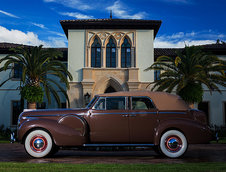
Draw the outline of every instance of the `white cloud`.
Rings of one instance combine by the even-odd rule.
[[[67,47],[67,39],[65,38],[53,37],[49,37],[48,40],[50,46],[48,47],[59,47],[63,48]]]
[[[154,42],[154,47],[157,48],[184,48],[186,44],[187,45],[190,45],[188,46],[195,45],[200,45],[211,44],[216,43],[216,40],[189,40],[179,41],[177,42],[169,40],[165,40],[157,38],[156,38]]]
[[[83,10],[87,10],[92,9],[92,6],[88,5],[84,3],[80,0],[42,0],[47,3],[48,3],[52,2],[60,4],[64,6],[69,7],[74,9]]]
[[[43,29],[47,29],[46,28],[43,24],[33,23],[31,24],[33,25]]]
[[[61,37],[65,37],[65,34],[64,34],[57,32],[53,31],[49,31],[49,33],[51,33]]]
[[[1,42],[18,43],[18,44],[33,45],[38,45],[42,44],[46,46],[48,44],[43,41],[39,40],[38,35],[32,32],[29,32],[25,33],[21,31],[17,30],[12,30],[14,29],[8,30],[7,28],[0,26],[0,38]]]
[[[10,17],[17,18],[21,18],[13,14],[0,10],[0,13],[4,14]]]
[[[127,9],[121,4],[119,0],[117,1],[113,4],[113,5],[106,8],[107,11],[112,10],[113,14],[113,16],[115,16],[119,18],[132,19],[141,19],[145,18],[146,15],[147,17],[147,13],[145,12],[139,12],[135,14],[131,15],[128,13],[128,9]]]
[[[95,17],[87,15],[86,15],[76,12],[62,12],[59,14],[63,15],[73,17],[77,19],[92,19]]]
[[[171,35],[163,35],[157,36],[154,42],[154,46],[157,48],[180,48],[185,46],[185,44],[188,45],[199,45],[216,43],[217,38],[218,39],[222,40],[226,40],[226,35],[219,33],[217,33],[211,30],[206,31],[205,29],[204,31],[194,32],[195,31],[184,33],[186,32],[181,32],[175,33]]]
[[[15,29],[8,30],[7,28],[0,26],[0,41],[2,42],[15,43],[20,44],[37,46],[42,44],[45,47],[66,47],[66,42],[67,42],[66,38],[53,37],[49,37],[46,41],[38,39],[38,35],[32,32],[26,32],[26,33],[19,30],[13,30]]]

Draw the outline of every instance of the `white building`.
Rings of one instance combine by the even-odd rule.
[[[11,71],[9,70],[0,72],[0,84],[8,78],[11,77],[13,78],[7,82],[1,87],[0,88],[0,126],[3,125],[6,127],[12,128],[16,128],[18,116],[23,110],[22,108],[21,110],[21,100],[20,91],[19,92],[18,88],[20,85],[20,78],[22,71],[23,70],[18,68],[17,70]],[[0,59],[4,58],[6,55],[15,53],[9,49],[14,48],[20,46],[29,47],[23,45],[7,43],[0,43]],[[57,103],[53,98],[50,106],[45,96],[44,98],[44,102],[40,104],[38,104],[38,108],[58,108]],[[67,48],[59,48],[55,50],[62,51],[63,55],[63,56],[60,60],[66,63],[67,63]],[[61,101],[61,105],[62,107],[66,107],[66,100],[63,95],[59,93]],[[28,107],[27,106],[25,101],[24,108]],[[0,67],[4,66],[0,63]]]
[[[68,39],[68,69],[73,76],[73,80],[70,84],[70,90],[67,91],[70,98],[72,107],[82,107],[86,102],[83,101],[85,95],[91,95],[92,98],[96,94],[115,91],[125,91],[141,89],[145,89],[150,82],[154,80],[154,71],[144,72],[144,70],[154,62],[154,49],[153,45],[154,39],[161,25],[161,21],[151,20],[113,19],[92,19],[88,20],[64,20],[60,22]]]
[[[144,70],[152,64],[157,57],[162,55],[175,56],[175,49],[159,48],[154,49],[153,43],[162,21],[150,20],[95,19],[88,20],[62,20],[61,24],[68,39],[68,56],[65,49],[61,49],[65,54],[64,59],[68,66],[68,69],[73,76],[73,80],[70,84],[70,88],[68,92],[72,109],[73,107],[84,107],[91,98],[95,95],[107,92],[136,90],[141,89],[150,89],[148,86],[150,82],[153,82],[157,74],[152,71],[145,72]],[[7,127],[13,127],[17,118],[20,96],[17,88],[19,83],[14,79],[2,87],[0,87],[0,125],[3,124]],[[210,124],[225,125],[226,93],[226,89],[222,88],[222,94],[214,92],[211,96],[206,90],[203,101],[198,107],[207,112]],[[205,45],[205,50],[212,52],[222,58],[226,58],[226,45],[219,44]],[[10,46],[4,46],[0,42],[0,59],[9,53]],[[0,72],[0,83],[5,78],[12,74]],[[49,108],[57,108],[56,103],[49,105],[45,102],[42,107]],[[64,104],[67,100],[62,100]],[[17,75],[16,71],[13,75]],[[17,46],[13,44],[8,44],[10,45]]]

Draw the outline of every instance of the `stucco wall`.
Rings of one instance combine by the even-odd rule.
[[[19,85],[19,82],[14,80],[10,80],[1,87],[0,88],[0,125],[2,125],[2,123],[5,127],[9,127],[11,125],[12,117],[11,108],[12,110],[12,101],[20,100],[19,90],[16,90]],[[11,75],[9,71],[4,72],[3,70],[1,73],[0,71],[0,83],[1,83],[7,79]],[[0,54],[0,59],[4,58],[7,54]],[[0,64],[0,67],[4,66],[2,65],[4,64]]]
[[[18,89],[18,88],[20,84],[18,80],[19,79],[12,79],[8,81],[1,87],[0,88],[0,125],[2,125],[2,124],[6,127],[12,127],[12,101],[20,101],[21,95],[20,97],[20,92]],[[1,83],[11,76],[12,76],[12,73],[10,73],[10,70],[6,70],[8,71],[4,71],[0,72],[0,83]],[[45,96],[43,102],[46,102],[46,108],[58,108],[57,103],[53,97],[51,97],[51,101],[52,100],[51,104],[49,104]],[[62,103],[65,102],[66,102],[66,100],[62,93],[58,90],[59,95]],[[51,76],[51,78],[59,83],[61,82],[55,77]],[[0,54],[0,59],[4,58],[7,54]],[[5,64],[1,63],[0,66],[1,67]],[[61,85],[63,88],[66,86],[61,84]],[[26,107],[26,101],[25,103],[25,109]],[[55,85],[54,88],[56,88]]]
[[[73,81],[71,82],[81,82],[82,80],[82,68],[84,67],[85,57],[85,30],[69,30],[68,33],[68,69],[70,73],[71,73],[73,77]]]
[[[224,89],[223,91],[222,89],[222,94],[221,94],[217,92],[216,91],[212,92],[212,96],[209,91],[206,91],[204,92],[203,101],[209,102],[209,120],[210,124],[217,125],[226,125],[224,122],[225,120],[224,111],[225,111],[223,102],[226,102],[226,89]]]
[[[136,61],[137,66],[140,70],[139,69],[140,75],[139,73],[140,79],[139,77],[140,82],[150,82],[154,81],[154,73],[153,71],[149,71],[145,72],[144,70],[154,63],[154,49],[153,45],[154,35],[154,31],[152,30],[137,30],[136,35],[137,39],[136,44],[136,53],[137,57]]]

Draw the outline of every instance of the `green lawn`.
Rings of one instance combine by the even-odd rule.
[[[196,163],[174,164],[66,164],[58,163],[60,164],[50,163],[35,164],[33,163],[12,163],[6,162],[8,163],[0,163],[0,171],[11,171],[15,172],[28,171],[36,172],[41,171],[47,172],[48,171],[52,171],[56,172],[57,171],[68,172],[72,171],[81,172],[85,171],[98,172],[112,172],[110,171],[117,172],[141,172],[145,171],[152,172],[159,172],[157,171],[166,172],[182,172],[180,171],[187,172],[226,172],[226,163]]]
[[[220,137],[219,141],[218,142],[219,144],[226,144],[226,137]],[[216,142],[218,141],[211,141],[211,143],[218,143]]]
[[[0,135],[0,143],[10,143],[9,139],[6,138]]]

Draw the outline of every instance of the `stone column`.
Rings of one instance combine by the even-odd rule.
[[[121,68],[121,51],[120,47],[117,47],[116,50],[116,66],[117,68]]]
[[[89,47],[87,47],[87,52],[88,50],[87,55],[87,67],[89,67],[90,69],[91,65],[91,48]]]
[[[135,54],[135,47],[132,47],[131,50],[131,67],[136,67],[136,63]]]
[[[102,68],[106,68],[106,47],[102,47],[102,51],[101,56],[102,60],[101,58],[101,66]]]

